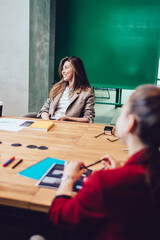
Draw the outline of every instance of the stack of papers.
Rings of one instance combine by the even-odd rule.
[[[27,121],[22,119],[5,118],[0,118],[0,130],[11,131],[18,131],[24,128],[22,127],[24,126],[19,126],[25,122]]]
[[[24,128],[25,127],[38,130],[48,131],[54,124],[54,122],[53,121],[39,120],[38,121],[28,120],[12,118],[2,118],[4,117],[0,118],[0,130],[11,131],[18,131]]]

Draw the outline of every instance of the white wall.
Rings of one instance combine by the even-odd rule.
[[[3,115],[8,116],[19,116],[24,113],[28,113],[28,99],[29,77],[29,0],[0,0],[0,100],[4,102]]]

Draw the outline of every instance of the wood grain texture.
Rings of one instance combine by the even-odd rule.
[[[103,131],[104,125],[72,122],[61,122],[55,121],[55,125],[49,132],[37,131],[25,128],[18,132],[0,131],[0,141],[3,141],[0,145],[0,204],[3,205],[12,206],[21,208],[30,209],[42,212],[47,212],[54,197],[56,190],[50,189],[39,188],[35,186],[36,180],[20,176],[17,173],[48,157],[56,158],[67,161],[82,161],[87,165],[95,161],[99,160],[100,157],[105,154],[110,154],[117,159],[121,166],[126,161],[127,157],[127,152],[123,152],[122,148],[126,147],[119,140],[112,143],[107,140],[108,135],[103,135],[98,138],[93,137]],[[26,146],[32,144],[39,146],[45,145],[49,148],[47,150],[29,149]],[[11,156],[15,156],[15,160],[6,167],[1,167]],[[14,169],[11,168],[19,159],[23,159],[23,162]],[[13,143],[21,143],[22,147],[14,147],[10,145]],[[100,169],[103,165],[99,164],[91,168],[94,169]]]

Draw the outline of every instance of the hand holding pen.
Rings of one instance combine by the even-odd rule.
[[[72,179],[73,182],[76,182],[88,168],[102,162],[104,165],[104,169],[112,169],[116,167],[116,163],[114,159],[109,155],[105,155],[101,157],[101,159],[93,163],[86,166],[85,166],[83,162],[69,162],[67,161],[64,166],[64,169],[63,176],[62,180],[71,179]]]
[[[81,166],[81,168],[86,168],[86,169],[99,163],[102,162],[103,166],[104,164],[104,169],[114,169],[116,166],[116,162],[114,158],[109,155],[105,155],[101,157],[101,159],[89,165],[85,166]]]
[[[116,168],[116,161],[112,156],[108,154],[109,155],[105,155],[101,157],[101,160],[104,165],[104,169],[112,169]]]
[[[82,174],[86,172],[86,169],[83,167],[81,167],[85,165],[81,162],[78,162],[74,161],[76,162],[70,161],[72,162],[67,161],[64,166],[63,176],[62,180],[64,180],[68,179],[68,178],[73,180],[73,182],[76,182],[82,175]]]

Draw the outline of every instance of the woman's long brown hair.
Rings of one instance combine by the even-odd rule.
[[[61,80],[53,86],[51,90],[50,91],[49,97],[52,99],[58,94],[65,89],[68,83],[65,81],[64,80],[62,74],[63,66],[66,61],[69,61],[71,64],[73,68],[73,72],[72,89],[72,94],[77,90],[81,91],[84,90],[85,90],[90,87],[86,73],[83,63],[81,59],[75,56],[71,56],[73,57],[66,57],[61,60],[59,67],[59,73]]]

